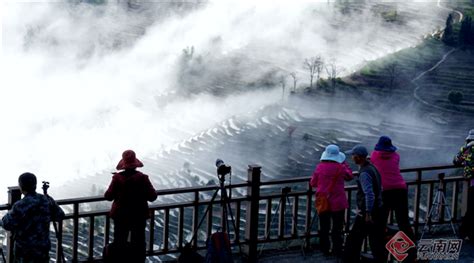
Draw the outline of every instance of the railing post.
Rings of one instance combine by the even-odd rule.
[[[418,237],[419,222],[420,210],[421,190],[422,170],[417,170],[415,194],[414,199],[414,205],[413,203],[414,209],[414,216],[413,221],[415,236]],[[427,213],[429,210],[429,203],[428,205],[428,209]]]
[[[10,210],[13,205],[14,204],[21,199],[21,191],[19,187],[15,186],[16,187],[8,187],[8,203],[10,208]],[[7,239],[7,253],[8,251],[7,258],[7,262],[9,263],[13,263],[14,261],[13,251],[14,247],[14,243],[13,236],[11,232],[8,232]]]
[[[445,173],[440,173],[439,175],[438,173],[439,182],[439,186],[438,186],[441,190],[444,197],[440,202],[442,202],[440,209],[439,218],[440,219],[438,219],[440,223],[443,223],[445,219],[445,209],[447,204],[446,195],[446,181],[444,180],[445,176]]]
[[[199,229],[198,230],[199,220],[199,191],[195,191],[194,193],[194,197],[193,216],[193,224],[192,222],[193,235],[196,235],[196,238],[193,239],[191,244],[193,248],[197,248],[197,237]]]
[[[462,183],[462,189],[461,204],[461,215],[464,216],[467,210],[468,204],[468,192],[470,185],[470,180],[463,180]]]
[[[79,204],[78,202],[73,204],[73,232],[72,243],[73,241],[72,247],[73,251],[72,252],[72,262],[74,263],[78,262],[78,254],[79,226]]]
[[[260,190],[261,176],[261,167],[257,165],[248,165],[248,181],[249,185],[247,188],[247,199],[248,197],[246,212],[246,221],[245,238],[248,244],[244,247],[244,251],[248,257],[248,262],[258,262],[258,235],[259,213]]]

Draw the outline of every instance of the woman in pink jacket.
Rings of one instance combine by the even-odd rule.
[[[413,233],[409,223],[408,206],[408,192],[406,183],[400,172],[399,164],[400,160],[400,155],[396,152],[397,148],[392,145],[391,139],[387,136],[381,136],[371,155],[371,162],[374,164],[381,175],[383,189],[382,194],[383,204],[388,216],[388,211],[393,211],[395,214],[397,223],[400,230],[405,232],[409,237],[413,237]]]
[[[335,255],[341,255],[342,251],[342,242],[343,244],[342,234],[344,219],[344,212],[348,207],[348,203],[344,188],[344,180],[351,180],[353,177],[352,172],[348,165],[344,162],[346,158],[344,154],[340,152],[339,147],[335,145],[328,145],[323,153],[310,181],[310,186],[317,188],[316,192],[322,192],[327,194],[329,203],[330,211],[319,215],[320,223],[320,244],[322,252],[326,255],[330,255],[330,249],[329,232],[332,220],[331,238],[332,236],[332,253]]]

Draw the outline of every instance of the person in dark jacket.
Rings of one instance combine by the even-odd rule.
[[[386,262],[387,256],[385,245],[384,236],[386,225],[386,218],[382,204],[382,188],[381,177],[375,166],[371,164],[367,158],[368,152],[364,146],[357,145],[352,150],[346,153],[351,154],[353,160],[359,167],[359,174],[357,177],[357,203],[358,211],[356,217],[346,241],[344,253],[344,262],[348,262],[355,263],[360,261],[360,255],[362,244],[364,239],[368,234],[370,248],[375,262]]]
[[[49,263],[49,252],[51,247],[50,236],[50,222],[62,220],[64,216],[64,212],[51,197],[36,193],[37,180],[35,175],[31,173],[25,173],[19,176],[19,186],[21,191],[24,196],[21,200],[15,203],[12,208],[2,219],[2,224],[5,230],[11,231],[14,238],[14,263]]]
[[[148,201],[152,202],[157,199],[157,193],[150,181],[148,176],[135,169],[143,166],[143,163],[137,159],[134,151],[127,150],[122,153],[122,158],[115,169],[122,171],[113,174],[112,180],[107,190],[104,195],[106,199],[113,202],[110,213],[110,217],[114,220],[114,241],[115,245],[126,247],[125,246],[130,233],[131,245],[137,253],[136,254],[137,259],[132,262],[145,262],[145,251],[146,247],[145,238],[145,233],[146,221],[149,217]]]
[[[468,194],[468,200],[467,209],[463,218],[462,223],[460,229],[460,234],[462,238],[468,237],[471,242],[474,242],[474,228],[473,224],[474,220],[474,129],[471,130],[466,138],[466,142],[460,149],[453,161],[454,164],[463,166],[464,170],[464,176],[468,179],[470,179],[469,183]]]

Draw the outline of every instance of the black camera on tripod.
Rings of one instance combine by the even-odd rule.
[[[47,193],[48,188],[49,190],[50,185],[49,185],[50,183],[46,181],[42,181],[42,185],[43,183],[42,188],[44,193]]]
[[[229,174],[231,174],[231,166],[225,164],[223,160],[219,159],[217,159],[215,165],[216,163],[217,171],[217,175],[219,180],[221,181],[225,181],[225,176]]]

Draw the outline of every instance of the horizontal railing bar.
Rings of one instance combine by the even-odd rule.
[[[419,167],[400,169],[401,174],[402,173],[414,172],[419,171],[426,171],[441,170],[459,168],[461,168],[461,166],[453,165],[438,165],[436,166]]]
[[[89,211],[85,212],[79,212],[78,215],[79,218],[87,217],[91,217],[91,216],[95,217],[100,216],[106,216],[108,215],[110,210],[106,210],[102,209],[102,210]],[[66,213],[63,220],[71,219],[74,217],[74,213]]]
[[[154,209],[156,210],[178,208],[183,206],[186,207],[194,206],[196,204],[192,201],[187,202],[179,202],[171,204],[159,204],[150,206],[150,209]],[[453,176],[451,177],[447,177],[443,180],[446,182],[462,181],[466,179],[462,176]],[[81,215],[85,215],[89,216],[93,215],[95,216],[99,215],[103,215],[107,210],[97,210],[93,212],[82,212]],[[308,193],[305,191],[289,192],[288,195],[291,196],[298,196],[303,195]],[[422,184],[437,183],[440,179],[432,179],[423,179]],[[270,198],[276,198],[281,197],[281,194],[275,194],[271,195],[267,195],[261,196],[262,200]],[[58,200],[58,205],[70,205],[78,202],[71,203],[67,202],[72,199],[67,200]],[[231,202],[243,201],[247,201],[247,197],[239,197],[235,198],[231,198]],[[345,186],[345,190],[354,190],[358,187],[355,185],[349,185]],[[406,181],[407,185],[415,185],[419,183],[415,180]],[[199,205],[204,205],[211,204],[210,200],[206,200],[199,202]],[[221,201],[217,199],[212,202],[215,205]],[[310,178],[305,177],[305,183]],[[93,199],[91,198],[87,198],[86,202]],[[4,208],[0,205],[0,211]]]
[[[179,202],[171,204],[163,204],[151,205],[148,209],[155,210],[159,210],[174,209],[182,207],[186,208],[187,207],[193,207],[197,204],[193,201],[187,202]],[[89,211],[83,212],[79,212],[78,217],[83,218],[81,217],[98,216],[103,216],[108,215],[110,209],[102,209],[100,210]],[[210,198],[209,200],[204,200],[197,203],[200,207],[200,205],[219,204],[221,201],[217,199],[211,202]],[[248,197],[235,197],[228,201],[231,203],[235,203],[244,201],[248,201]],[[65,220],[73,218],[74,214],[72,213],[67,213],[64,218]]]
[[[161,189],[156,191],[159,196],[166,195],[172,195],[179,194],[192,193],[197,191],[199,192],[214,191],[220,188],[217,184],[212,186],[188,187],[172,189]],[[72,205],[76,203],[85,203],[94,202],[107,201],[103,195],[99,195],[95,196],[81,197],[76,198],[62,199],[55,200],[60,205]],[[249,183],[237,183],[239,184],[226,185],[225,188],[228,189],[247,187]],[[0,205],[0,210],[5,210],[9,208],[8,204]]]
[[[196,204],[193,200],[188,202],[179,202],[171,204],[159,204],[150,206],[150,209],[159,210],[170,209],[184,207],[192,207]],[[97,210],[89,212],[81,212],[78,217],[98,216],[102,216],[107,215],[109,210]],[[444,182],[448,182],[461,181],[466,179],[462,176],[453,176],[451,177],[446,177]],[[280,198],[281,196],[281,192],[280,194],[266,195],[260,196],[261,200]],[[308,191],[297,191],[288,193],[288,196],[304,196]],[[437,179],[424,179],[420,184],[425,184],[436,183],[440,181]],[[240,197],[236,198],[232,198],[231,202],[245,201],[249,200],[245,197]],[[354,185],[348,185],[350,186],[345,186],[345,190],[355,190],[357,187]],[[211,204],[210,200],[206,200],[199,202],[199,205],[207,205]],[[408,186],[409,185],[415,185],[419,183],[415,180],[411,180],[406,182]],[[71,219],[73,216],[72,212],[68,214],[66,214],[65,219]],[[217,204],[221,201],[216,199],[212,203]],[[59,204],[65,205],[64,202],[66,200],[61,200],[61,202],[58,201]],[[94,198],[88,198],[88,200],[92,200]],[[2,208],[0,205],[0,210]]]
[[[409,185],[415,185],[419,184],[419,183],[423,185],[423,184],[438,183],[440,179],[436,179],[432,178],[434,179],[424,179],[420,182],[419,182],[415,180],[406,181],[406,184]],[[444,182],[448,183],[449,182],[453,182],[458,181],[469,180],[462,176],[450,176],[452,177],[448,177],[444,178]]]
[[[263,181],[259,184],[262,186],[266,186],[282,184],[286,184],[299,183],[306,182],[309,180],[310,176],[302,176],[298,177],[295,177],[283,179],[267,181]]]
[[[169,204],[160,204],[152,205],[148,208],[152,209],[157,210],[171,209],[183,207],[193,207],[197,204],[198,206],[203,205],[216,204],[220,204],[220,199],[216,198],[215,200],[211,202],[211,200],[201,200],[197,203],[193,201],[184,202]],[[235,203],[239,201],[248,201],[248,197],[233,197],[232,199],[228,199],[230,203]]]
[[[94,202],[107,201],[102,194],[99,196],[95,196],[83,197],[64,199],[59,199],[55,201],[59,204],[57,205],[72,205],[76,204]]]
[[[263,186],[274,185],[283,184],[294,183],[307,182],[311,176],[301,176],[299,177],[295,177],[276,180],[266,181],[261,182],[262,187]],[[449,169],[460,168],[460,166],[450,165],[441,165],[437,166],[423,167],[418,167],[402,169],[399,171],[402,173],[406,173],[420,171],[425,171],[442,170]],[[356,175],[359,173],[355,170],[352,174]]]
[[[174,189],[163,189],[157,190],[157,194],[160,195],[172,195],[177,194],[192,193],[198,191],[202,192],[205,191],[212,191],[218,189],[219,189],[219,185],[213,185],[211,186],[187,187]],[[249,185],[246,181],[245,183],[240,183],[236,184],[226,185],[225,186],[226,189],[230,189],[237,188],[246,187]]]
[[[193,207],[197,204],[193,201],[187,202],[179,202],[171,204],[161,204],[151,205],[149,209],[158,210],[173,209],[183,207]],[[104,209],[100,210],[90,211],[84,212],[80,212],[78,216],[80,217],[99,216],[105,216],[109,213],[109,209]],[[260,200],[275,199],[281,198],[282,194],[278,192],[277,194],[265,195],[260,196]],[[446,177],[444,180],[448,183],[449,182],[462,181],[466,179],[462,176],[454,176],[450,177]],[[295,191],[287,194],[291,197],[299,196],[303,196],[307,195],[307,191]],[[248,197],[235,197],[230,200],[231,203],[235,203],[244,201],[248,201]],[[424,179],[421,184],[427,184],[436,183],[440,181],[437,179]],[[345,186],[345,191],[352,190],[356,190],[358,186],[354,185]],[[207,205],[211,204],[211,200],[203,200],[198,203],[198,205]],[[410,181],[406,181],[407,185],[415,185],[419,183],[415,179]],[[64,219],[69,219],[73,218],[73,213],[66,214]],[[220,200],[217,199],[212,202],[212,204],[219,204]]]
[[[211,186],[188,187],[175,189],[163,189],[157,190],[158,195],[171,195],[197,192],[202,192],[215,190],[220,187],[216,185]],[[101,194],[100,196],[80,197],[81,198],[61,199],[56,201],[60,205],[69,205],[77,203],[97,202],[102,201],[107,201]],[[275,180],[261,182],[262,187],[263,186],[305,182],[309,180],[310,176],[303,176],[297,177]],[[460,168],[460,166],[450,165],[437,165],[439,166],[419,167],[400,169],[401,173],[404,173],[420,171],[428,171],[449,169]],[[241,183],[229,185],[226,185],[226,189],[232,189],[237,188],[246,187],[250,184],[246,183]],[[9,208],[8,204],[3,204],[5,205],[0,205],[0,211],[5,210]],[[450,176],[445,179],[449,181]],[[355,171],[354,174],[358,174]]]

